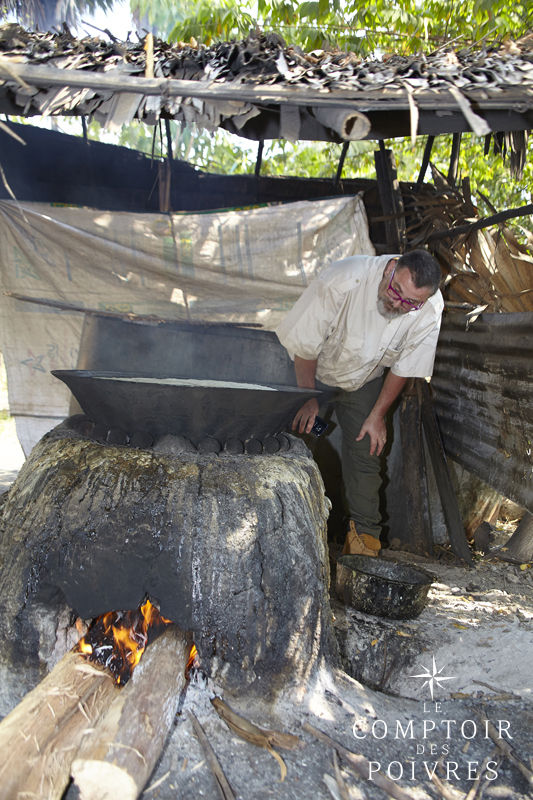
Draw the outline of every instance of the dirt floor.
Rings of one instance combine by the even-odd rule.
[[[297,735],[303,746],[295,751],[280,751],[288,772],[281,782],[279,764],[270,753],[240,739],[218,717],[209,699],[222,691],[197,673],[187,692],[163,756],[142,798],[154,800],[219,796],[205,754],[193,732],[189,713],[194,713],[204,729],[237,798],[285,798],[293,800],[339,797],[330,747],[315,738],[304,726],[308,722],[353,752],[365,756],[372,765],[372,778],[379,770],[416,799],[440,797],[459,800],[476,789],[476,798],[523,798],[533,796],[533,786],[508,757],[504,757],[486,732],[484,716],[493,722],[503,742],[511,746],[518,759],[531,770],[533,749],[533,568],[516,568],[496,559],[477,560],[475,570],[462,567],[454,560],[423,560],[402,552],[388,551],[382,556],[431,568],[439,577],[430,592],[428,606],[417,620],[400,622],[387,621],[343,607],[332,593],[332,606],[342,657],[342,669],[323,668],[310,686],[289,689],[272,703],[261,702],[251,694],[224,698],[236,712],[261,726]],[[362,777],[341,757],[341,773],[347,785],[347,797],[357,800],[384,798],[386,794],[368,776]],[[512,525],[498,534],[495,545],[504,543],[511,533]],[[424,673],[433,673],[433,663],[438,674],[432,692]],[[384,670],[384,639],[389,642]],[[483,776],[479,785],[474,782],[480,768]],[[367,686],[350,676],[360,674]],[[381,692],[368,688],[382,683]],[[434,771],[440,786],[429,778]]]
[[[194,713],[203,727],[237,798],[306,800],[331,797],[356,800],[381,800],[387,796],[374,782],[378,770],[416,800],[430,799],[463,800],[483,797],[520,799],[533,796],[533,788],[512,759],[503,756],[485,731],[484,714],[500,729],[502,739],[524,765],[533,770],[533,565],[510,565],[496,558],[477,556],[475,569],[466,568],[443,552],[440,559],[421,559],[403,551],[388,550],[381,557],[428,569],[438,577],[430,590],[428,606],[417,619],[397,622],[358,612],[341,604],[335,596],[335,569],[332,570],[332,609],[341,658],[338,668],[324,665],[308,687],[290,687],[272,702],[261,701],[251,693],[229,697],[197,670],[188,688],[160,761],[142,797],[148,800],[214,798],[219,796],[213,775],[192,727],[190,713]],[[302,747],[293,751],[279,751],[288,772],[282,782],[280,765],[272,754],[237,737],[218,716],[209,701],[217,693],[240,715],[261,726],[297,735]],[[332,750],[303,727],[307,722],[353,752],[365,756],[371,764],[372,777],[359,775],[342,757],[339,763],[348,794],[340,795],[332,759]],[[0,422],[0,492],[12,482],[23,459],[12,421],[5,416]],[[504,545],[515,526],[503,519],[492,546]],[[66,793],[67,800],[75,800],[77,792],[73,786]],[[481,767],[482,779],[478,785],[473,778]],[[339,551],[331,546],[333,566]],[[432,696],[429,681],[435,671]],[[440,785],[430,779],[434,772]]]

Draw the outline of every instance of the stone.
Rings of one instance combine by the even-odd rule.
[[[179,455],[185,453],[192,453],[196,452],[196,447],[189,439],[181,435],[166,434],[158,439],[154,446],[154,451],[163,455]]]

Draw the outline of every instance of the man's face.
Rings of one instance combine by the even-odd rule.
[[[394,319],[413,310],[410,306],[402,303],[401,299],[409,301],[413,306],[417,306],[424,302],[432,295],[428,287],[416,288],[408,268],[397,268],[398,259],[391,259],[387,264],[378,289],[378,312],[387,319]],[[397,294],[389,289],[390,284]],[[391,282],[391,277],[394,272]]]

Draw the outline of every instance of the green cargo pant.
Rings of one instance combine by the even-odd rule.
[[[381,377],[366,384],[356,391],[340,391],[334,398],[334,405],[342,433],[342,469],[345,501],[348,517],[354,520],[357,532],[369,534],[379,539],[381,532],[379,506],[379,489],[381,485],[380,460],[376,455],[370,455],[370,438],[368,434],[358,443],[356,439],[365,420],[374,406],[383,385],[383,378]]]

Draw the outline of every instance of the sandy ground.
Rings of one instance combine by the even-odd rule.
[[[392,551],[385,551],[384,557],[427,569],[436,574],[437,580],[430,589],[428,605],[417,619],[397,622],[359,613],[342,605],[333,594],[332,605],[337,633],[343,656],[343,667],[353,676],[372,686],[393,694],[414,699],[418,698],[422,682],[414,680],[409,676],[433,669],[433,657],[440,673],[454,679],[444,682],[440,696],[444,698],[511,695],[533,703],[533,565],[512,565],[498,559],[476,559],[475,569]],[[498,542],[503,545],[512,531],[501,531]]]
[[[216,783],[203,750],[192,729],[191,712],[198,718],[238,800],[337,798],[331,747],[317,740],[305,726],[309,723],[369,762],[364,769],[387,775],[414,800],[437,800],[447,791],[447,800],[465,800],[479,770],[483,776],[475,798],[532,798],[533,788],[511,760],[501,756],[495,742],[487,735],[483,717],[488,718],[522,763],[533,770],[532,624],[533,588],[531,569],[519,570],[495,559],[477,560],[475,569],[431,560],[431,568],[440,578],[431,589],[428,606],[418,619],[399,622],[381,619],[341,606],[332,591],[332,608],[339,640],[344,647],[343,670],[323,666],[306,687],[290,687],[269,703],[249,691],[236,695],[225,694],[198,670],[186,691],[164,752],[142,796],[148,800],[168,800],[218,797]],[[270,753],[239,738],[217,715],[209,700],[216,694],[223,697],[235,711],[261,727],[295,734],[302,746],[295,751],[279,751],[288,771],[282,782],[280,766]],[[350,800],[383,800],[386,795],[367,774],[361,776],[341,757],[341,771]],[[383,638],[387,635],[389,660],[400,654],[395,669],[388,674],[382,691],[375,691],[348,674],[377,667],[378,680],[383,673]],[[389,552],[383,556],[421,565],[425,561],[405,553]],[[434,657],[438,673],[433,689],[419,674],[432,671]],[[430,777],[434,771],[442,783],[440,791]],[[74,800],[78,793],[72,787],[65,800]],[[511,531],[503,531],[499,543],[509,537]]]

